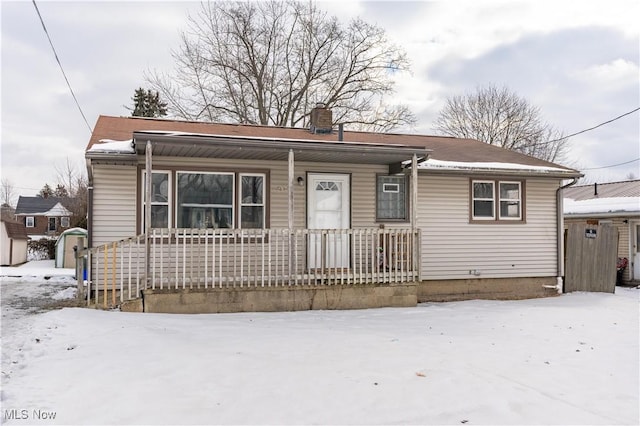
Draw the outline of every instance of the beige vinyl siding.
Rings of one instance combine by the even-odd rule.
[[[418,224],[422,231],[421,271],[423,279],[459,279],[482,278],[535,277],[556,276],[556,219],[555,194],[559,181],[552,179],[528,179],[525,183],[526,223],[469,223],[469,178],[428,175],[419,175]],[[473,270],[479,271],[480,275],[469,274]]]
[[[136,168],[131,166],[119,166],[93,165],[93,207],[92,230],[92,243],[94,247],[110,242],[135,236],[136,232]]]

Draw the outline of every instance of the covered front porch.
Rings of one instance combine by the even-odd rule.
[[[188,295],[203,292],[233,294],[261,289],[288,289],[305,291],[330,288],[339,289],[403,285],[420,281],[420,255],[421,239],[416,216],[418,162],[427,157],[427,150],[409,146],[317,141],[267,140],[256,138],[147,132],[135,132],[133,140],[134,152],[127,158],[120,156],[117,161],[139,162],[144,157],[144,175],[153,176],[155,157],[190,157],[237,160],[264,160],[287,165],[287,185],[267,185],[265,191],[287,191],[287,205],[265,203],[265,208],[282,216],[286,208],[287,226],[272,226],[267,222],[263,228],[215,227],[153,227],[151,218],[153,194],[150,178],[140,189],[144,194],[144,227],[138,236],[94,247],[89,250],[87,304],[103,307],[120,306],[126,301],[172,294]],[[295,214],[311,217],[308,201],[294,200],[295,188],[299,191],[300,175],[296,168],[297,161],[324,165],[325,170],[332,164],[373,164],[386,166],[389,175],[410,175],[409,218],[404,224],[375,224],[353,226],[350,207],[344,212],[342,221],[335,227],[319,226],[308,219],[305,227],[296,226]],[[348,185],[344,198],[350,202],[352,188]],[[96,153],[95,160],[110,160]]]

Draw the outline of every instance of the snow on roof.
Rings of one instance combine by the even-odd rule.
[[[508,170],[550,172],[567,172],[568,170],[560,167],[538,166],[514,163],[492,162],[463,162],[438,160],[430,158],[419,165],[419,169],[436,170]]]
[[[577,201],[569,198],[564,198],[563,210],[564,214],[568,215],[614,213],[620,213],[625,212],[636,213],[640,212],[640,197],[610,197],[606,198],[590,199]]]
[[[132,139],[121,141],[112,140],[108,139],[101,139],[99,144],[95,144],[88,149],[88,152],[117,153],[135,153]]]
[[[411,145],[371,142],[367,142],[352,140],[323,140],[313,139],[295,138],[262,136],[242,135],[237,135],[210,133],[205,133],[178,131],[154,130],[136,130],[135,133],[143,133],[154,134],[171,137],[186,136],[208,137],[215,138],[221,138],[235,140],[252,140],[259,141],[282,142],[320,143],[345,145],[350,144],[366,145],[383,147],[404,146],[408,146],[415,147]],[[429,148],[421,147],[426,151],[431,151]]]

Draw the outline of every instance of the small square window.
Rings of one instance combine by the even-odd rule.
[[[383,183],[383,192],[386,193],[399,193],[399,184],[395,183]]]
[[[70,225],[70,221],[69,217],[61,217],[60,223],[61,225],[61,227],[68,228]]]

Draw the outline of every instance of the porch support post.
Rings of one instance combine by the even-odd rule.
[[[289,240],[289,283],[291,284],[293,277],[294,266],[297,261],[297,254],[294,246],[295,242],[293,233],[294,221],[294,153],[292,149],[290,149],[288,155],[288,218]]]
[[[145,152],[146,156],[145,167],[146,178],[145,179],[145,229],[144,228],[145,236],[145,288],[147,288],[150,281],[150,246],[151,238],[150,240],[151,220],[151,205],[152,183],[152,146],[150,141],[147,140]]]
[[[411,221],[412,237],[414,246],[412,251],[413,253],[413,263],[412,268],[415,272],[415,267],[418,270],[417,277],[419,281],[421,280],[420,263],[420,257],[421,241],[417,233],[418,225],[417,227],[418,209],[418,170],[417,155],[414,153],[412,157],[411,170]]]
[[[413,154],[411,166],[411,190],[412,188],[411,197],[411,223],[412,231],[415,232],[417,228],[417,210],[418,188],[418,184],[417,155]]]

